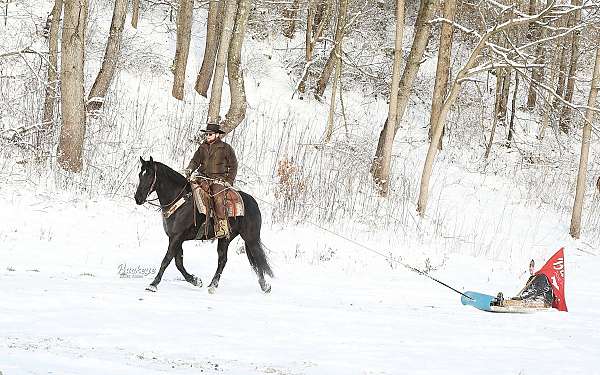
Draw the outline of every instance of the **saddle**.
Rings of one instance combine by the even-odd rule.
[[[233,217],[244,216],[245,212],[244,204],[240,193],[232,187],[228,187],[222,192],[218,193],[215,200],[222,200],[227,217]],[[193,184],[193,193],[196,209],[199,213],[203,214],[207,217],[214,217],[215,213],[207,207],[207,202],[212,198],[209,191],[199,184]]]

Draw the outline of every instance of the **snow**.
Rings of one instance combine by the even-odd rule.
[[[216,295],[186,283],[172,264],[155,294],[143,290],[155,275],[126,279],[118,274],[123,265],[156,269],[167,247],[159,212],[134,205],[133,199],[82,199],[64,194],[53,197],[22,184],[2,185],[0,197],[3,202],[0,259],[0,369],[4,374],[57,373],[65,374],[144,373],[176,373],[277,374],[326,374],[337,373],[382,374],[408,373],[419,374],[479,374],[486,370],[499,374],[590,374],[596,370],[600,333],[597,323],[600,297],[597,293],[599,257],[568,246],[566,252],[566,274],[568,313],[548,312],[527,315],[491,314],[461,305],[459,295],[400,266],[393,268],[375,255],[340,238],[334,238],[313,227],[285,228],[267,225],[262,231],[276,274],[271,295],[263,295],[244,255],[238,252],[240,240],[231,244],[226,268]],[[523,271],[517,275],[505,264],[480,257],[454,255],[431,275],[462,290],[514,294],[527,279]],[[185,267],[208,284],[216,266],[216,243],[188,243],[184,245]],[[325,243],[337,250],[332,259],[318,258]],[[297,247],[310,253],[294,257]],[[406,243],[401,245],[408,250],[419,245]],[[542,252],[549,256],[557,249],[547,248]]]
[[[244,52],[249,109],[246,120],[228,140],[234,145],[241,164],[238,184],[257,198],[263,214],[262,234],[275,274],[270,295],[262,294],[238,239],[231,243],[227,265],[215,295],[185,282],[171,263],[156,293],[145,292],[167,249],[160,214],[151,207],[134,205],[139,155],[151,156],[177,169],[186,164],[195,147],[190,141],[206,117],[207,101],[192,92],[194,77],[200,62],[204,36],[204,11],[198,12],[193,30],[185,102],[170,98],[172,74],[167,70],[174,52],[174,34],[166,30],[163,14],[144,12],[138,31],[126,24],[124,57],[105,105],[111,112],[88,126],[85,169],[81,175],[69,175],[56,168],[24,164],[18,151],[0,150],[0,374],[149,374],[170,372],[193,374],[585,374],[598,373],[600,345],[599,307],[600,261],[597,212],[600,196],[587,191],[582,240],[572,240],[568,234],[575,173],[576,142],[532,151],[526,144],[536,136],[525,120],[517,125],[519,141],[511,151],[494,144],[491,161],[481,161],[483,130],[454,118],[448,128],[445,149],[436,160],[427,216],[421,220],[415,214],[415,201],[426,146],[428,113],[422,104],[411,103],[397,136],[391,198],[377,198],[369,179],[368,166],[387,107],[385,101],[351,91],[344,94],[349,135],[338,118],[332,145],[321,145],[328,106],[309,97],[291,100],[294,83],[282,61],[295,50],[277,49],[279,40],[247,40]],[[398,262],[430,271],[430,275],[462,291],[514,295],[525,283],[530,258],[539,266],[561,246],[565,246],[568,314],[555,311],[525,315],[485,313],[460,304],[460,295],[404,267]],[[277,163],[285,157],[302,167],[301,177],[310,189],[294,203],[304,205],[300,215],[282,221],[274,207]],[[184,261],[187,270],[209,284],[217,265],[216,242],[185,242]],[[88,46],[87,85],[91,84],[103,51],[101,43],[108,28],[111,10],[96,1],[89,26],[96,42]],[[17,38],[16,26],[2,37],[13,42],[8,51],[32,44],[26,32]],[[30,6],[41,21],[50,7],[47,0],[42,7]],[[5,116],[1,126],[8,128],[22,120]],[[524,165],[527,154],[543,158],[538,164]],[[420,74],[427,77],[435,67],[429,61]],[[323,220],[333,200],[337,205],[329,220]],[[228,105],[228,90],[224,87],[222,114]],[[592,159],[591,172],[599,164]]]

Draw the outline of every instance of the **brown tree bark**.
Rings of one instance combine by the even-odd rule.
[[[120,53],[122,34],[127,11],[127,0],[116,0],[115,2],[108,40],[101,68],[96,78],[88,96],[88,101],[86,107],[88,112],[100,110],[107,92],[114,75],[115,70]]]
[[[229,109],[222,125],[222,130],[228,133],[240,124],[245,117],[247,105],[244,82],[244,78],[241,60],[241,54],[250,8],[250,0],[238,0],[238,6],[234,29],[229,48],[228,56],[227,69],[231,100]]]
[[[191,35],[191,31],[193,15],[193,0],[179,0],[179,9],[177,17],[177,29],[176,52],[173,66],[174,80],[172,91],[172,96],[179,100],[183,100],[186,71]]]
[[[327,61],[320,75],[315,88],[315,95],[317,98],[321,98],[333,71],[336,66],[338,59],[341,59],[341,54],[342,52],[341,47],[342,41],[346,31],[347,13],[348,4],[347,0],[340,0],[339,5],[338,14],[334,39],[334,44]],[[323,22],[322,18],[320,22]]]
[[[317,4],[316,0],[308,0],[308,5],[307,28],[305,39],[305,67],[301,78],[297,86],[296,90],[301,93],[306,92],[306,81],[310,72],[310,68],[313,62],[313,55],[315,47],[322,35],[326,25],[328,24],[331,13],[331,7],[330,0],[323,2],[318,2],[325,5],[323,10],[324,14],[319,23],[315,23],[315,19],[317,12]]]
[[[390,87],[390,97],[388,109],[388,115],[386,123],[391,123],[390,126],[384,126],[385,133],[381,158],[374,162],[375,168],[372,169],[373,178],[379,189],[380,196],[387,196],[389,192],[389,184],[391,165],[391,159],[394,136],[394,130],[398,116],[397,109],[398,95],[396,95],[400,80],[400,71],[402,59],[402,44],[404,25],[404,0],[397,0],[396,5],[396,34],[395,41],[394,60],[392,72],[392,79]]]
[[[571,36],[571,42],[570,59],[568,73],[566,81],[565,93],[564,100],[571,104],[575,85],[575,79],[578,61],[580,53],[579,48],[580,30],[575,30]],[[559,121],[559,127],[563,133],[568,134],[571,128],[570,123],[571,108],[567,105],[563,105]],[[581,12],[577,11],[573,16],[572,26],[580,23]],[[581,6],[581,0],[572,0],[571,4],[574,6]]]
[[[507,138],[507,147],[511,147],[511,143],[514,136],[514,121],[516,113],[517,107],[517,100],[519,84],[519,73],[515,71],[515,87],[513,91],[513,94],[511,108],[511,115],[509,123],[509,130]]]
[[[88,7],[87,0],[64,0],[64,15],[61,48],[61,97],[62,125],[59,138],[58,153],[58,162],[62,169],[73,172],[80,172],[82,168],[82,152],[86,126],[85,121],[84,65],[85,60],[84,55],[85,29]]]
[[[430,21],[439,1],[437,0],[422,0],[415,26],[415,32],[412,46],[399,84],[397,110],[397,120],[392,122],[394,125],[394,137],[404,115],[415,79],[425,50],[429,39],[431,26]],[[371,169],[371,173],[376,173],[377,162],[382,156],[384,140],[386,132],[386,127],[391,123],[388,120],[384,125],[379,137],[377,148]]]
[[[131,23],[132,27],[137,29],[139,14],[140,0],[132,0],[132,16]]]
[[[436,75],[432,99],[432,104],[430,118],[429,138],[430,140],[433,132],[433,124],[437,124],[442,104],[446,95],[450,69],[450,61],[454,26],[444,21],[441,26],[437,65],[436,70]],[[443,17],[453,22],[456,8],[456,0],[445,0],[443,8]],[[437,148],[442,150],[442,137]],[[442,135],[443,138],[443,130]]]
[[[576,239],[580,237],[583,200],[585,193],[590,142],[591,138],[591,134],[594,112],[592,108],[596,108],[596,101],[598,93],[600,89],[600,46],[596,45],[596,53],[593,77],[588,100],[583,129],[579,168],[576,186],[576,192],[572,214],[570,229],[571,236]]]
[[[195,90],[202,96],[207,97],[208,88],[212,79],[221,33],[221,24],[223,16],[225,1],[223,0],[211,0],[209,3],[209,7],[207,19],[207,31],[205,43],[204,55],[201,67],[198,73],[195,85]]]
[[[342,45],[347,19],[348,0],[339,0],[339,4],[338,15],[336,24],[335,45],[333,51],[336,70],[332,87],[332,91],[329,110],[327,128],[325,136],[325,142],[329,142],[333,133],[333,126],[336,103],[337,86],[341,76],[342,52]]]
[[[283,29],[283,35],[287,38],[291,39],[294,37],[296,26],[296,18],[298,13],[299,7],[299,0],[294,0],[290,7],[283,10],[283,16],[287,23]]]
[[[221,103],[222,89],[229,46],[234,27],[237,5],[235,0],[224,0],[225,2],[223,25],[218,51],[212,86],[208,112],[208,122],[215,123],[220,123],[220,107]]]
[[[49,46],[49,61],[47,75],[47,85],[45,91],[44,110],[42,124],[43,122],[43,127],[47,129],[52,127],[54,118],[54,110],[56,99],[58,96],[58,35],[60,27],[60,21],[63,5],[63,0],[55,0],[53,8],[49,16],[50,20],[49,36],[48,40]]]

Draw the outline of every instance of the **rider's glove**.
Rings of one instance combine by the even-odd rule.
[[[182,170],[181,172],[182,176],[183,174],[188,180],[189,178],[190,177],[192,173],[191,169],[187,168],[186,168]]]

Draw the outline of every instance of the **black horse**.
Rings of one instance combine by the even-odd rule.
[[[144,204],[151,193],[155,190],[163,212],[167,210],[182,197],[186,197],[187,201],[168,218],[163,217],[163,227],[169,239],[169,245],[156,277],[146,289],[150,291],[156,291],[166,268],[174,257],[176,266],[186,280],[195,286],[202,286],[202,281],[197,277],[187,272],[183,264],[183,252],[182,245],[184,241],[197,239],[200,226],[205,220],[205,215],[199,213],[194,209],[193,198],[188,196],[191,191],[190,182],[180,174],[162,163],[153,161],[152,156],[147,162],[140,157],[141,163],[141,170],[139,174],[139,183],[135,196],[135,200],[138,205]],[[209,292],[214,292],[218,286],[219,281],[227,260],[227,253],[230,242],[239,234],[245,242],[246,253],[253,270],[257,273],[262,291],[266,293],[270,293],[271,287],[265,280],[264,274],[274,277],[260,240],[261,214],[256,200],[250,195],[240,191],[245,208],[245,216],[229,218],[230,232],[230,238],[219,238],[217,247],[218,257],[218,263],[216,272],[209,286]],[[209,239],[214,234],[212,225],[208,225]]]

